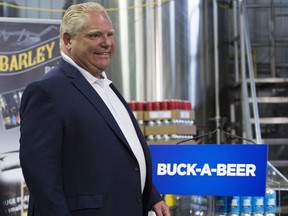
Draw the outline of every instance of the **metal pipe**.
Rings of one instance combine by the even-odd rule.
[[[242,135],[245,137],[246,136],[247,138],[252,139],[252,132],[251,119],[250,121],[251,116],[249,107],[248,98],[248,89],[246,81],[247,80],[246,75],[246,64],[245,55],[246,57],[245,48],[245,38],[244,33],[245,29],[244,24],[244,16],[243,12],[244,4],[244,0],[239,0],[239,5],[240,25],[240,41],[241,61],[241,94],[242,104],[241,102],[242,108],[242,115],[243,132],[246,133]]]
[[[3,15],[4,17],[8,17],[9,16],[8,9],[7,4],[6,6],[7,2],[6,0],[2,1],[5,3],[2,8],[3,8]]]
[[[269,8],[272,6],[269,4],[260,4],[262,5],[256,4],[246,4],[246,8],[248,9],[255,8]],[[273,6],[277,8],[287,8],[288,6],[288,4],[282,3],[276,4],[278,3],[274,3]]]
[[[274,25],[275,27],[274,18],[274,7],[272,3],[271,5],[268,12],[269,16],[269,31],[270,47],[270,65],[271,75],[272,77],[276,77],[275,58],[275,32]]]
[[[215,78],[215,117],[216,125],[217,125],[220,119],[220,112],[219,93],[219,61],[218,38],[218,13],[217,0],[213,0],[213,22],[214,40],[214,64],[215,72],[214,70]],[[217,130],[217,144],[220,144],[220,130]]]
[[[156,72],[155,65],[155,58],[156,60],[155,51],[156,47],[155,46],[155,36],[154,38],[155,32],[155,25],[154,10],[153,6],[150,6],[152,4],[152,0],[148,0],[146,4],[151,4],[145,8],[146,15],[146,21],[145,25],[146,35],[145,34],[146,41],[146,45],[150,47],[148,50],[146,46],[146,81],[147,81],[146,86],[146,100],[155,100],[155,94],[156,90],[155,88],[156,84],[156,80],[155,76]]]
[[[234,26],[233,30],[234,36],[234,52],[235,70],[235,82],[238,83],[239,81],[239,60],[238,47],[239,43],[238,42],[239,38],[238,31],[238,9],[237,11],[238,4],[238,0],[234,0],[233,3],[233,20]]]
[[[155,7],[155,15],[156,19],[155,26],[156,31],[155,32],[155,59],[155,68],[156,72],[155,76],[157,85],[154,87],[156,87],[156,91],[154,93],[155,97],[154,100],[158,101],[163,99],[165,97],[163,94],[163,79],[164,81],[163,72],[163,57],[162,53],[163,47],[163,38],[162,34],[163,30],[162,23],[162,9],[161,0],[157,0],[157,4]]]
[[[134,21],[135,42],[135,77],[136,75],[135,82],[136,86],[135,90],[136,92],[135,97],[139,100],[143,100],[145,97],[144,89],[145,83],[143,82],[145,75],[144,77],[145,72],[144,68],[144,63],[143,59],[145,58],[144,55],[145,46],[143,42],[144,42],[144,21],[143,14],[144,10],[140,7],[136,7],[136,6],[141,4],[142,0],[136,0],[134,1],[135,9],[134,17],[135,23]]]
[[[120,49],[121,57],[121,68],[123,77],[122,78],[123,93],[126,96],[127,100],[131,100],[130,89],[129,74],[130,70],[129,65],[129,47],[130,43],[129,42],[129,35],[128,18],[128,14],[127,10],[120,10],[118,11],[119,15],[119,23],[121,27],[120,34],[121,51]],[[128,4],[127,0],[121,0],[123,1],[119,1],[119,8],[127,8]]]

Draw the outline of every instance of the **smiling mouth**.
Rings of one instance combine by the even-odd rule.
[[[96,53],[97,55],[106,56],[111,54],[109,52],[105,52],[103,53]]]

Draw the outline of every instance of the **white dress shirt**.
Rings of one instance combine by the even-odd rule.
[[[107,78],[105,72],[102,72],[103,79],[99,79],[95,77],[87,71],[82,68],[75,63],[70,57],[63,53],[60,53],[65,61],[76,67],[97,92],[104,102],[109,109],[120,128],[129,144],[136,158],[137,158],[140,169],[141,185],[142,192],[143,192],[146,178],[146,165],[144,153],[131,119],[128,112],[123,104],[112,89],[108,86],[113,82]]]

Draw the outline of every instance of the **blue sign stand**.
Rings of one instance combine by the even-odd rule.
[[[219,144],[183,145],[150,145],[150,150],[152,155],[153,173],[153,181],[161,194],[194,195],[223,196],[264,196],[266,189],[267,162],[268,154],[268,145],[264,144]]]

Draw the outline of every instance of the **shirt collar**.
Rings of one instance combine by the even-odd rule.
[[[90,84],[97,83],[103,88],[110,85],[112,82],[112,81],[108,79],[106,74],[104,70],[101,74],[101,76],[104,78],[99,79],[95,77],[90,73],[89,72],[78,65],[76,64],[74,60],[64,53],[62,52],[61,54],[63,59],[67,62],[71,64],[72,66],[76,67],[85,78]]]

